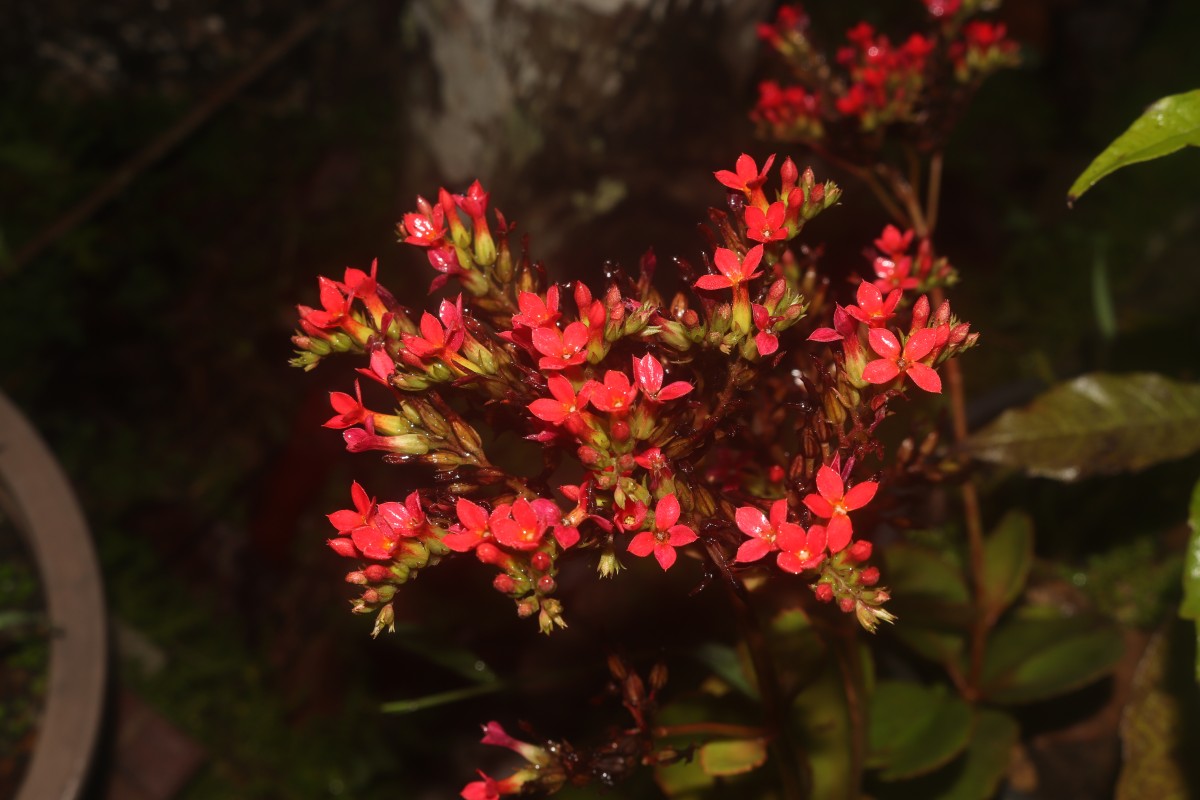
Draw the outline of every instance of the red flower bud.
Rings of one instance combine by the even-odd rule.
[[[878,582],[880,575],[878,568],[874,567],[868,567],[860,572],[860,582],[866,586],[873,586]]]
[[[833,590],[828,584],[820,583],[813,589],[815,597],[821,602],[826,603],[831,602],[833,598]]]
[[[349,558],[356,558],[360,557],[358,552],[353,543],[350,539],[341,537],[327,540],[327,543],[338,555]]]
[[[507,594],[513,592],[515,586],[515,582],[512,577],[504,573],[498,573],[493,580],[493,588],[500,592]]]
[[[388,568],[382,565],[377,564],[373,564],[364,568],[362,571],[365,577],[372,582],[380,582],[385,580],[390,576],[390,572]]]
[[[552,562],[548,554],[542,550],[534,553],[531,559],[531,564],[534,569],[540,572],[546,572],[552,566]]]
[[[542,575],[537,582],[537,587],[539,592],[545,594],[551,594],[556,590],[557,586],[556,581],[549,575]]]
[[[869,559],[872,553],[873,548],[871,542],[863,540],[858,540],[853,543],[849,549],[848,554],[849,559],[854,563],[862,563]]]
[[[838,599],[838,606],[845,614],[854,611],[856,603],[853,597],[846,596],[848,597],[842,597]]]
[[[349,572],[345,577],[345,582],[358,585],[365,585],[369,581],[362,571]]]
[[[792,159],[788,156],[781,166],[780,175],[782,184],[780,190],[785,197],[795,186],[799,176],[798,168]]]
[[[496,563],[502,558],[502,554],[497,547],[489,542],[483,542],[477,547],[476,552],[477,558],[484,563]]]

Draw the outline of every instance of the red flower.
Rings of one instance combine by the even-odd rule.
[[[396,502],[388,502],[380,504],[377,509],[376,520],[377,525],[381,522],[394,531],[405,537],[418,537],[427,530],[426,517],[421,507],[418,493],[414,491],[405,500],[403,504]]]
[[[680,515],[680,504],[672,492],[661,499],[655,509],[654,530],[640,533],[633,537],[628,546],[629,552],[640,557],[644,557],[652,553],[664,571],[670,568],[676,560],[675,548],[689,544],[698,539],[696,533],[686,525],[676,524]]]
[[[663,388],[664,370],[662,365],[652,354],[648,354],[639,359],[633,358],[633,369],[637,384],[643,395],[653,402],[663,402],[679,398],[687,394],[693,390],[693,385],[685,381],[676,381]]]
[[[835,553],[843,549],[850,541],[853,531],[848,512],[865,506],[874,496],[878,488],[878,483],[873,481],[865,481],[856,485],[847,492],[841,477],[837,471],[827,466],[821,466],[816,476],[817,493],[811,493],[804,498],[805,505],[817,516],[829,520],[827,527],[828,544],[830,552]]]
[[[766,307],[759,304],[752,304],[752,319],[759,332],[755,335],[754,340],[760,356],[768,356],[778,351],[778,337],[769,330],[772,323],[771,317]]]
[[[342,392],[330,392],[330,403],[337,414],[325,422],[322,426],[335,429],[343,429],[357,424],[361,424],[372,417],[372,413],[366,409],[363,404],[360,384],[356,379],[355,384],[356,396],[354,397]]]
[[[906,256],[898,256],[895,260],[884,258],[876,258],[874,262],[874,270],[878,278],[873,284],[882,291],[898,289],[905,290],[918,286],[918,280],[911,275],[912,259]]]
[[[627,497],[625,503],[614,508],[613,522],[620,531],[627,533],[633,533],[641,530],[645,521],[648,510],[645,504]]]
[[[745,222],[747,229],[747,235],[750,239],[764,243],[785,240],[789,232],[784,224],[786,212],[785,204],[778,201],[771,204],[765,212],[755,206],[748,206],[745,211]]]
[[[465,331],[462,320],[462,298],[460,294],[456,304],[451,304],[448,300],[443,300],[439,310],[440,322],[427,312],[423,313],[419,326],[422,335],[402,334],[402,340],[409,353],[421,360],[441,359],[446,360],[461,348],[465,338]]]
[[[517,300],[520,311],[512,316],[512,323],[514,327],[523,326],[530,328],[552,325],[560,318],[559,305],[559,290],[557,286],[551,286],[548,290],[544,302],[539,295],[529,292],[519,292]]]
[[[456,510],[459,523],[450,527],[450,531],[441,541],[454,552],[468,552],[491,536],[488,513],[480,506],[464,498],[459,498],[456,503]]]
[[[782,552],[777,557],[777,565],[786,571],[797,574],[816,567],[824,560],[827,543],[827,532],[825,526],[813,525],[806,533],[801,526],[797,525],[781,532],[776,543]]]
[[[852,305],[845,308],[849,315],[873,328],[884,326],[890,320],[903,293],[898,289],[891,290],[885,299],[879,288],[870,282],[862,281],[857,291],[857,306]]]
[[[553,398],[544,398],[536,400],[529,404],[528,408],[533,415],[552,424],[563,425],[573,433],[578,433],[586,424],[587,415],[584,410],[595,384],[592,380],[585,383],[577,395],[569,380],[556,373],[547,379],[547,386]]]
[[[517,550],[533,550],[538,548],[546,530],[550,525],[558,522],[560,518],[557,507],[552,501],[539,498],[532,502],[522,498],[513,503],[510,510],[511,515],[497,519],[495,514],[490,522],[490,526],[496,541],[505,546]]]
[[[544,326],[534,329],[532,336],[533,345],[543,356],[539,361],[539,367],[543,369],[559,370],[583,363],[586,355],[585,349],[588,343],[588,327],[579,322],[571,322],[563,332],[555,326]]]
[[[884,229],[880,237],[873,242],[881,252],[893,259],[903,256],[908,250],[911,245],[914,234],[913,230],[907,230],[902,235],[897,227],[889,224]]]
[[[735,520],[739,529],[750,538],[739,546],[735,560],[739,562],[750,562],[759,560],[773,550],[778,549],[777,538],[786,530],[797,529],[801,534],[803,530],[798,524],[787,521],[788,508],[786,499],[781,499],[772,504],[770,511],[770,521],[758,507],[744,506],[737,509],[735,513]]]
[[[608,370],[605,374],[603,383],[590,380],[591,392],[589,399],[592,405],[599,410],[610,413],[621,414],[627,414],[637,395],[637,388],[631,384],[628,376],[622,372],[614,370]]]
[[[328,519],[341,535],[349,535],[358,527],[367,526],[374,515],[374,500],[368,496],[362,486],[356,481],[352,483],[351,492],[354,510],[341,510],[328,515]]]
[[[743,260],[739,260],[735,252],[725,248],[717,248],[714,257],[714,262],[721,275],[705,275],[699,278],[693,286],[705,290],[715,290],[736,287],[763,274],[756,270],[763,256],[763,244],[752,247],[746,254]]]
[[[428,211],[405,213],[403,220],[403,231],[406,235],[404,242],[410,244],[425,247],[434,247],[439,246],[443,243],[446,232],[444,211],[440,206],[430,207],[428,203],[419,199],[419,204]]]
[[[881,358],[868,363],[862,373],[864,379],[873,384],[887,383],[906,373],[923,390],[933,393],[941,393],[941,381],[935,370],[919,361],[930,353],[938,343],[939,331],[933,328],[924,328],[917,331],[908,338],[902,349],[895,335],[885,328],[872,328],[869,333],[869,345]]]
[[[774,153],[768,157],[761,172],[758,171],[755,160],[747,154],[741,154],[737,160],[736,165],[736,172],[724,170],[714,172],[715,178],[729,189],[745,193],[748,198],[765,183],[767,175],[775,157]]]

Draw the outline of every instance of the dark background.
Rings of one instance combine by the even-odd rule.
[[[808,242],[825,242],[835,274],[868,269],[861,253],[886,220],[868,192],[794,148],[756,141],[747,118],[756,80],[769,72],[752,35],[770,4],[638,3],[612,13],[603,2],[549,12],[534,3],[348,1],[335,8],[273,0],[253,2],[7,0],[0,38],[0,386],[37,424],[72,477],[95,533],[115,626],[117,684],[133,691],[205,750],[205,763],[182,797],[446,797],[487,760],[473,743],[480,721],[529,719],[546,735],[582,730],[604,679],[595,656],[628,635],[633,653],[674,624],[671,609],[722,624],[710,598],[687,600],[688,577],[633,595],[634,576],[583,598],[563,584],[580,623],[548,646],[466,562],[440,567],[400,593],[401,635],[369,640],[369,622],[346,614],[345,565],[327,551],[325,513],[346,506],[352,476],[384,499],[399,498],[406,477],[341,450],[340,436],[321,429],[329,389],[349,390],[349,364],[329,363],[306,375],[287,366],[295,303],[316,303],[316,276],[380,260],[380,277],[408,305],[420,307],[431,274],[417,251],[396,244],[393,226],[415,198],[483,179],[495,205],[533,234],[533,252],[557,275],[597,276],[608,258],[630,265],[648,247],[693,258],[703,243],[694,226],[723,196],[710,171],[730,167],[739,152],[787,154],[844,184],[844,203],[808,229]],[[979,420],[1057,380],[1091,369],[1156,370],[1195,379],[1200,332],[1200,207],[1194,151],[1117,173],[1068,211],[1065,190],[1088,162],[1154,99],[1200,86],[1200,6],[1190,0],[1009,0],[1002,14],[1024,47],[1024,66],[991,79],[964,120],[949,152],[939,244],[964,275],[955,307],[985,338],[963,365]],[[1126,481],[1066,488],[1039,482],[1020,490],[1042,522],[1039,550],[1068,560],[1181,519],[1195,460]],[[28,259],[22,247],[228,82],[308,14],[316,28],[88,218]],[[465,686],[438,658],[474,653],[517,686],[512,691],[403,716],[379,715],[378,704]],[[811,3],[812,14],[831,39],[879,3]],[[1140,493],[1138,509],[1096,498],[1110,486]],[[97,785],[115,759],[110,728]],[[1115,309],[1115,328],[1098,325],[1105,301]]]

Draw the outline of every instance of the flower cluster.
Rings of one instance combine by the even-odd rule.
[[[985,4],[968,0],[925,0],[929,23],[928,30],[912,33],[898,43],[864,21],[846,32],[846,44],[838,48],[832,65],[810,39],[808,17],[798,5],[783,5],[773,22],[760,25],[759,35],[789,66],[800,82],[786,85],[774,80],[762,81],[752,117],[772,139],[817,142],[832,138],[832,134],[865,136],[876,145],[879,139],[870,135],[890,125],[903,124],[940,128],[940,121],[929,118],[942,112],[943,100],[933,96],[945,83],[940,74],[948,71],[959,86],[969,88],[997,69],[1016,64],[1016,44],[1006,38],[1005,26],[973,18]]]
[[[948,274],[948,265],[909,255],[913,236],[889,227],[878,241],[877,281],[860,284],[855,305],[832,305],[812,254],[790,247],[807,222],[839,201],[840,190],[787,159],[778,167],[743,154],[732,168],[713,173],[726,192],[728,211],[713,211],[712,243],[701,270],[679,258],[677,292],[666,300],[654,285],[655,258],[644,257],[636,278],[617,271],[603,291],[548,283],[540,266],[509,248],[511,227],[497,211],[490,220],[487,194],[477,182],[460,196],[441,189],[436,205],[421,198],[399,226],[401,240],[422,250],[436,273],[432,290],[458,286],[431,311],[413,311],[380,285],[374,268],[319,280],[320,310],[301,306],[295,365],[309,370],[332,353],[357,353],[363,361],[353,393],[333,392],[328,427],[341,431],[348,451],[380,451],[389,463],[419,465],[426,482],[401,501],[376,502],[358,482],[351,486],[352,508],[330,514],[332,550],[359,563],[346,578],[362,589],[353,610],[376,615],[375,633],[394,625],[396,586],[442,560],[469,555],[491,569],[493,588],[513,599],[520,616],[536,616],[543,632],[564,624],[556,577],[563,557],[592,559],[603,577],[616,575],[626,558],[651,558],[665,571],[687,559],[706,563],[705,572],[755,570],[769,553],[782,575],[803,575],[820,600],[836,602],[870,629],[889,617],[863,532],[871,526],[850,520],[873,500],[880,482],[860,474],[883,450],[873,432],[908,379],[927,391],[938,391],[937,366],[975,342],[944,305],[931,314],[928,299],[909,295]],[[499,442],[499,435],[519,434],[530,443],[526,455]],[[368,408],[363,386],[388,398],[388,410]],[[487,780],[471,791],[484,798],[505,791]]]

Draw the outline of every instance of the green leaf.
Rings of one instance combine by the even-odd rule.
[[[699,797],[703,791],[714,784],[714,779],[706,773],[697,759],[682,761],[673,764],[656,766],[654,776],[656,782],[664,795],[675,800],[690,800],[694,797]]]
[[[1033,531],[1032,522],[1028,515],[1018,511],[1010,511],[1000,521],[984,542],[984,567],[982,579],[983,598],[989,615],[994,619],[1018,597],[1023,589],[1033,561]]]
[[[1118,169],[1131,164],[1156,159],[1188,146],[1200,146],[1200,90],[1194,90],[1186,93],[1165,97],[1152,104],[1124,133],[1115,140],[1088,166],[1071,187],[1068,193],[1068,205],[1072,203],[1100,180]]]
[[[904,781],[882,786],[879,795],[882,800],[921,798],[928,800],[987,800],[995,795],[996,790],[1008,767],[1012,750],[1018,739],[1019,727],[1012,717],[1001,711],[985,709],[978,712],[970,742],[965,752],[943,768],[933,773],[911,781]]]
[[[1004,622],[994,629],[986,648],[981,679],[981,692],[987,700],[1001,704],[1018,704],[1044,699],[1084,686],[1109,672],[1124,653],[1124,643],[1118,628],[1101,619],[1015,617]]]
[[[887,550],[885,579],[893,595],[888,608],[899,617],[901,622],[888,630],[920,655],[936,662],[943,663],[953,659],[963,650],[965,632],[971,617],[970,596],[960,568],[936,551],[911,545],[896,545]]]
[[[811,800],[845,800],[848,786],[854,778],[852,772],[853,732],[841,674],[836,659],[831,657],[826,659],[822,673],[800,692],[793,704],[792,717],[798,735],[809,762],[809,772],[812,783]]]
[[[1182,618],[1193,620],[1196,624],[1196,679],[1200,682],[1200,483],[1196,484],[1191,497],[1188,522],[1191,531],[1185,555],[1183,574],[1183,599],[1178,613]]]
[[[1200,384],[1180,383],[1152,373],[1117,375],[1093,372],[1052,388],[1023,409],[1011,409],[969,438],[965,447],[975,458],[1020,468],[1031,475],[1070,481],[1092,475],[1135,471],[1165,460],[1183,457],[1200,449]]]
[[[753,672],[736,648],[714,643],[706,643],[697,648],[694,653],[695,657],[710,668],[719,678],[748,697],[757,700],[758,694],[751,677]]]
[[[1129,699],[1125,706],[1120,732],[1122,751],[1121,767],[1114,793],[1115,800],[1141,800],[1148,797],[1157,800],[1183,800],[1195,794],[1188,789],[1189,753],[1194,752],[1194,746],[1189,746],[1190,719],[1194,718],[1194,703],[1189,698],[1192,694],[1179,678],[1183,678],[1172,667],[1173,650],[1182,643],[1179,628],[1160,629],[1153,635],[1134,673]]]
[[[949,762],[968,746],[973,723],[973,711],[965,701],[942,685],[928,687],[906,681],[889,680],[878,683],[870,702],[867,766],[880,769],[879,777],[885,781],[894,781],[928,773]]]
[[[767,748],[763,739],[740,739],[709,742],[699,749],[699,760],[705,773],[711,776],[726,776],[743,774],[761,766],[767,760]]]

